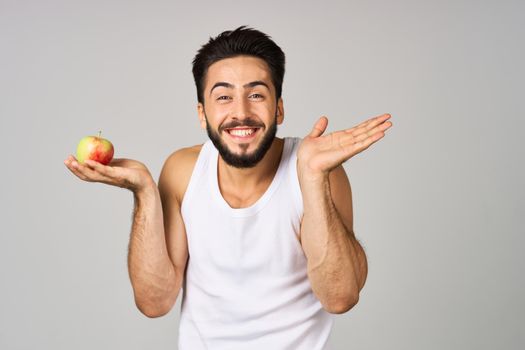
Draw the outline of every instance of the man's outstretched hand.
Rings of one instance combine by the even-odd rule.
[[[146,166],[142,163],[136,160],[120,158],[121,159],[113,159],[108,165],[104,165],[95,161],[90,160],[86,160],[84,164],[79,163],[75,157],[71,155],[63,162],[67,168],[80,179],[89,182],[99,182],[128,189],[135,193],[142,191],[154,182],[150,173]]]
[[[366,120],[358,125],[351,128],[330,133],[323,136],[328,124],[328,118],[322,117],[317,121],[309,135],[304,138],[301,143],[298,150],[298,173],[300,178],[304,180],[311,181],[319,180],[327,177],[330,171],[357,154],[365,150],[371,145],[384,137],[385,131],[391,127],[392,123],[387,120],[391,117],[388,113],[380,116]]]

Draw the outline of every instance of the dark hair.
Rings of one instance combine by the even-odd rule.
[[[208,68],[214,63],[223,59],[244,55],[253,56],[264,60],[270,68],[272,81],[276,91],[276,98],[281,97],[282,89],[282,85],[285,69],[285,57],[284,53],[278,45],[267,35],[257,30],[244,26],[242,26],[232,31],[224,31],[216,37],[209,40],[207,44],[203,45],[197,53],[192,63],[193,67],[192,71],[194,76],[197,92],[198,101],[204,104],[203,94],[204,84]]]

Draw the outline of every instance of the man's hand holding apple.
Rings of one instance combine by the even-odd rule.
[[[135,193],[139,193],[155,183],[147,167],[142,163],[136,160],[120,158],[121,159],[113,159],[108,165],[104,165],[96,161],[86,159],[83,164],[79,163],[73,155],[70,155],[64,162],[68,169],[79,178],[85,181],[92,182],[99,182],[128,189]]]

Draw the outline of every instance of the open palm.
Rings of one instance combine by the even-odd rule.
[[[298,150],[298,170],[301,175],[314,178],[328,174],[331,170],[357,154],[365,150],[371,145],[381,139],[385,135],[385,131],[393,125],[388,119],[391,117],[388,113],[380,116],[369,119],[351,128],[338,131],[323,135],[328,125],[328,118],[322,117],[317,121],[309,135],[304,138],[301,143]]]
[[[136,160],[121,158],[114,158],[108,165],[104,165],[95,161],[90,160],[86,160],[84,164],[79,163],[75,157],[70,155],[64,162],[70,171],[82,180],[90,182],[99,182],[128,189],[132,191],[138,191],[142,189],[152,181],[151,174],[144,164]]]

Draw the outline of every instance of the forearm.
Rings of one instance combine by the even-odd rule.
[[[357,303],[359,292],[363,285],[366,277],[366,258],[362,248],[355,238],[353,233],[345,227],[331,197],[328,178],[321,181],[309,182],[304,181],[301,185],[303,195],[304,215],[301,230],[302,245],[308,262],[308,275],[314,292],[325,308],[330,311],[337,313],[344,312]]]
[[[161,199],[157,188],[154,182],[143,191],[134,193],[134,210],[128,257],[128,269],[137,307],[146,315],[151,317],[160,316],[168,311],[176,299],[181,283],[181,278],[176,277],[175,268],[169,257],[165,240]]]

